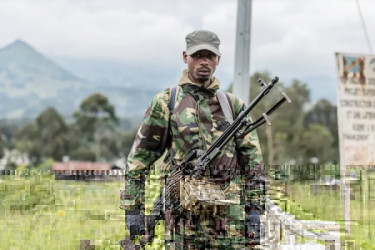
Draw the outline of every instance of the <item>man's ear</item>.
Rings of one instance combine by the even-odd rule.
[[[218,56],[217,66],[218,65],[219,65],[220,60],[221,56]]]
[[[187,56],[185,51],[183,51],[183,60],[186,65],[187,62]]]

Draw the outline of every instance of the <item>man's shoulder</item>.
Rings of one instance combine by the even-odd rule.
[[[169,95],[172,88],[173,87],[169,87],[159,92],[154,96],[157,98],[164,98],[169,96],[167,95]]]
[[[153,97],[153,101],[166,103],[169,102],[171,90],[173,88],[167,88],[159,92]]]
[[[241,98],[240,98],[236,96],[230,92],[222,91],[226,95],[228,96],[232,106],[234,109],[236,114],[238,115],[238,113],[242,110],[244,103]]]
[[[153,98],[150,106],[152,107],[150,108],[160,107],[163,109],[168,109],[170,101],[171,101],[171,96],[173,88],[176,88],[178,93],[178,90],[179,86],[174,86],[176,87],[170,87],[163,90],[156,94]]]
[[[159,101],[165,102],[169,103],[172,97],[172,95],[175,95],[174,97],[176,98],[179,93],[181,89],[181,86],[173,86],[175,87],[171,87],[167,88],[160,92],[155,95],[154,98],[155,99]],[[174,94],[173,93],[174,91]]]

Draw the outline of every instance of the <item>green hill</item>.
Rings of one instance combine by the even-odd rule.
[[[0,118],[5,119],[33,119],[44,110],[50,106],[54,106],[63,116],[71,116],[74,111],[78,109],[79,105],[83,99],[96,92],[100,92],[108,97],[110,101],[116,108],[116,112],[119,117],[132,117],[136,116],[141,117],[147,105],[155,93],[152,91],[144,91],[134,88],[115,86],[108,84],[98,85],[86,80],[80,79],[40,53],[28,44],[20,40],[17,40],[11,44],[0,49]]]

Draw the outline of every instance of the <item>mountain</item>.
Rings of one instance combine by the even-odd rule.
[[[10,73],[16,74],[17,73],[32,75],[42,75],[52,77],[57,79],[66,80],[77,81],[79,79],[70,73],[61,68],[53,62],[49,60],[39,53],[34,49],[30,46],[24,42],[20,40],[16,40],[16,41],[0,50],[0,69],[8,71]],[[17,69],[22,71],[18,72],[16,71]]]
[[[116,86],[109,84],[94,84],[88,80],[81,79],[63,68],[37,51],[33,47],[22,41],[18,40],[0,50],[0,118],[11,119],[33,119],[45,109],[50,106],[54,107],[64,116],[71,116],[74,111],[78,109],[83,99],[96,92],[99,92],[107,96],[109,100],[116,108],[116,114],[120,117],[128,117],[141,116],[152,97],[157,92],[150,90],[140,90],[133,87],[126,87]]]

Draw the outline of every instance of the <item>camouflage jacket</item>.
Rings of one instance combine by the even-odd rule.
[[[179,82],[179,89],[176,99],[176,104],[171,116],[168,107],[170,100],[170,89],[166,89],[155,96],[151,102],[146,112],[142,123],[138,131],[128,159],[125,177],[125,190],[122,191],[120,208],[125,210],[144,209],[145,178],[154,162],[163,155],[170,144],[170,153],[179,164],[192,149],[200,149],[207,150],[229,125],[226,120],[216,95],[220,85],[219,80],[213,77],[210,84],[207,88],[201,84],[193,83],[188,77],[186,69]],[[262,192],[252,184],[254,176],[262,173],[263,169],[261,151],[255,130],[241,140],[234,139],[228,143],[207,173],[208,177],[214,182],[220,184],[228,199],[240,199],[242,205],[253,204],[262,205]],[[231,95],[236,117],[244,108],[244,104],[240,99]],[[169,118],[170,116],[171,137],[167,137],[169,132]],[[165,143],[165,138],[170,138],[170,143]]]

